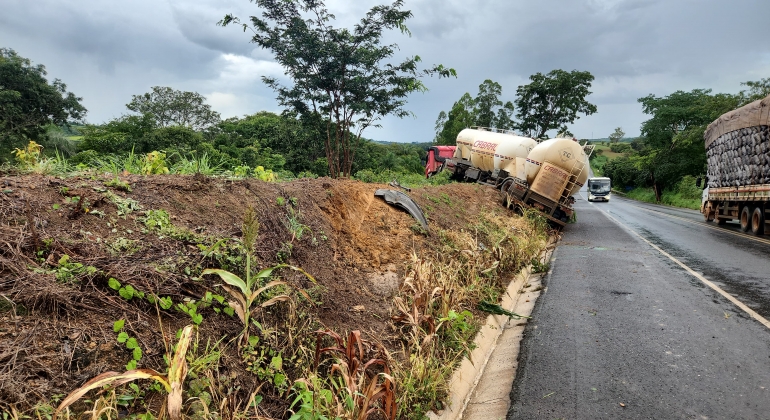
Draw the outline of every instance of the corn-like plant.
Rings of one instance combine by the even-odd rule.
[[[60,404],[53,415],[55,420],[60,413],[92,390],[110,386],[114,387],[141,379],[152,379],[160,383],[168,394],[167,403],[168,414],[171,420],[178,420],[182,418],[181,410],[183,402],[182,397],[183,387],[187,372],[186,354],[190,344],[195,325],[188,325],[183,329],[173,357],[169,355],[168,359],[170,363],[168,374],[164,375],[152,369],[140,369],[130,370],[122,373],[114,372],[106,372],[91,379],[85,384],[68,395]]]
[[[336,361],[332,364],[331,375],[339,375],[339,381],[332,381],[337,389],[339,401],[343,404],[345,419],[365,420],[375,413],[379,413],[386,418],[391,420],[395,419],[397,411],[395,395],[395,384],[386,360],[375,358],[365,361],[364,342],[361,338],[360,331],[351,331],[346,343],[339,334],[329,330],[318,330],[317,335],[315,365],[317,370],[320,363],[321,354],[330,353],[336,356]],[[331,337],[337,346],[322,347],[322,339],[326,336]]]
[[[242,336],[244,345],[249,342],[249,330],[254,303],[262,293],[274,287],[288,284],[278,280],[271,281],[263,286],[256,288],[261,282],[270,278],[276,269],[287,268],[300,272],[316,284],[315,278],[301,268],[283,264],[261,270],[257,274],[252,274],[251,262],[254,244],[258,235],[259,225],[254,207],[249,207],[245,213],[242,226],[243,238],[243,244],[246,255],[246,263],[245,280],[226,270],[218,269],[205,269],[201,275],[216,274],[229,286],[223,284],[223,288],[236,300],[228,302],[244,325]],[[260,307],[266,307],[282,301],[288,301],[290,297],[284,294],[272,298],[260,304]],[[309,300],[309,295],[301,289],[296,289]],[[228,286],[238,287],[235,290]]]
[[[220,269],[205,269],[201,275],[216,274],[228,285],[237,287],[237,290],[222,284],[222,287],[236,300],[228,302],[244,325],[243,336],[244,344],[249,342],[249,328],[251,321],[251,314],[254,308],[254,304],[261,294],[275,286],[288,285],[285,281],[275,280],[271,281],[261,287],[254,289],[263,280],[269,279],[275,269],[288,268],[300,272],[314,283],[315,279],[301,268],[283,264],[264,269],[253,275],[251,274],[250,258],[247,254],[246,280],[228,271]],[[290,296],[284,294],[270,298],[258,306],[264,308],[282,301],[291,300]],[[301,289],[297,289],[304,297],[310,301],[309,295]]]

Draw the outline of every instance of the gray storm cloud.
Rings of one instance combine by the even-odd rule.
[[[580,119],[571,129],[579,137],[605,137],[618,125],[634,136],[645,117],[636,99],[648,94],[665,95],[681,89],[711,88],[716,92],[738,92],[741,82],[770,76],[770,46],[765,39],[770,2],[755,0],[584,0],[481,0],[472,2],[456,0],[406,0],[406,7],[415,13],[407,24],[413,36],[389,33],[384,41],[400,44],[399,58],[419,54],[426,66],[440,63],[457,69],[459,78],[450,80],[426,79],[430,92],[410,97],[409,107],[417,116],[413,119],[385,118],[383,128],[366,131],[365,136],[388,141],[431,141],[434,122],[439,111],[448,109],[465,91],[475,94],[481,81],[489,78],[502,84],[504,100],[513,100],[517,86],[526,82],[530,74],[558,69],[591,71],[596,77],[590,100],[598,106],[598,114]],[[244,18],[259,12],[257,7],[246,0],[165,1],[63,0],[4,0],[0,23],[0,43],[49,68],[49,76],[63,79],[74,93],[84,97],[90,122],[100,123],[123,113],[131,95],[145,92],[157,84],[206,94],[224,116],[242,115],[264,110],[278,110],[273,94],[260,83],[259,75],[282,75],[269,54],[249,43],[250,35],[234,27],[221,28],[214,24],[228,12]],[[327,1],[340,24],[351,25],[378,1]]]

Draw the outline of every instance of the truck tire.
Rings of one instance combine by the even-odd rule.
[[[710,222],[714,221],[715,217],[714,210],[711,204],[711,202],[707,202],[704,206],[703,211],[704,218],[706,222]]]
[[[742,209],[740,213],[740,229],[742,232],[746,232],[750,229],[751,221],[752,210],[753,210],[750,206],[746,205]]]
[[[510,210],[512,202],[509,197],[508,190],[513,184],[514,181],[511,179],[507,179],[502,182],[500,188],[500,192],[502,199],[502,205]]]
[[[754,235],[764,235],[765,223],[764,211],[762,205],[754,208],[751,219],[751,230]]]

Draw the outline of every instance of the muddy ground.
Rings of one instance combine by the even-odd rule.
[[[109,370],[123,371],[131,353],[117,343],[112,323],[125,318],[125,331],[136,337],[144,352],[140,365],[164,371],[163,354],[175,331],[190,323],[191,317],[175,309],[161,310],[146,299],[126,299],[110,286],[110,277],[147,294],[172,298],[173,302],[200,301],[208,292],[224,295],[217,277],[199,275],[203,268],[223,267],[236,271],[244,263],[233,256],[241,238],[244,213],[253,205],[260,225],[254,253],[258,269],[286,263],[302,268],[318,282],[290,269],[281,271],[281,277],[295,288],[308,291],[314,302],[297,303],[288,309],[277,304],[260,314],[268,319],[289,310],[308,319],[306,325],[344,333],[359,329],[365,338],[382,343],[389,353],[398,354],[399,346],[390,321],[392,302],[413,254],[438,252],[439,232],[472,228],[482,212],[503,213],[495,189],[474,184],[454,184],[413,189],[409,194],[427,214],[431,230],[426,234],[405,211],[391,206],[373,194],[376,189],[392,187],[350,180],[306,179],[281,184],[196,176],[120,176],[130,187],[130,193],[115,183],[112,175],[98,174],[70,177],[0,174],[0,408],[27,411],[35,404],[69,392],[96,375]],[[238,320],[214,311],[216,304],[201,309],[200,336],[216,340],[237,335],[242,327]],[[232,393],[248,394],[252,389],[236,352],[225,354],[218,371],[232,380]],[[149,210],[165,210],[170,216],[171,227],[147,225]],[[277,397],[264,402],[276,414],[286,409],[286,402]]]

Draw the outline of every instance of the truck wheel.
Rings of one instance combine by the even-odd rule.
[[[746,232],[749,230],[751,223],[751,213],[752,209],[747,205],[742,208],[740,215],[740,229],[742,232]]]
[[[710,202],[707,202],[704,207],[703,212],[704,218],[706,222],[710,222],[714,221],[715,217],[714,211]]]
[[[765,227],[765,221],[764,212],[761,206],[754,208],[751,219],[751,230],[754,235],[763,235]]]

